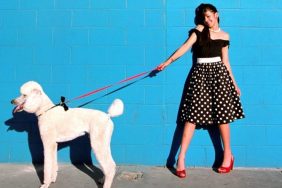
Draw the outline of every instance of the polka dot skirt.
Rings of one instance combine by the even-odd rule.
[[[179,111],[179,115],[178,119],[182,122],[190,122],[190,123],[206,125],[213,124],[223,124],[233,122],[234,120],[244,118],[244,114],[241,105],[240,99],[236,92],[235,87],[227,69],[225,65],[221,62],[214,63],[197,63],[192,69],[192,73],[190,79],[185,83],[186,91],[183,95]]]

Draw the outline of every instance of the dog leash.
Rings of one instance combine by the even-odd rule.
[[[69,100],[66,101],[64,96],[61,96],[61,102],[55,105],[46,111],[53,109],[51,108],[53,108],[57,106],[62,106],[66,112],[68,110],[68,106],[66,104],[74,101],[80,99],[84,98],[102,91],[114,86],[130,81],[145,75],[152,77],[156,75],[156,74],[160,71],[156,68],[149,71],[143,72],[129,77],[118,82],[108,85],[102,87],[86,93]]]

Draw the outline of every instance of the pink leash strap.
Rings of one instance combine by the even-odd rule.
[[[144,72],[139,74],[137,74],[133,76],[129,77],[125,79],[110,85],[105,86],[95,90],[91,91],[87,93],[74,98],[65,102],[65,103],[69,103],[69,102],[83,98],[94,94],[104,90],[113,86],[124,83],[125,82],[135,79],[151,72],[157,69],[152,69],[154,70]]]

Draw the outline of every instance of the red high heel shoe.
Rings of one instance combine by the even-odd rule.
[[[233,170],[234,162],[234,158],[232,155],[229,167],[222,167],[224,166],[219,167],[217,171],[219,172],[217,173],[223,173],[221,174],[228,173],[232,170]]]
[[[176,176],[178,176],[180,178],[185,178],[186,176],[186,170],[184,169],[182,170],[176,170]],[[177,167],[178,165],[178,159],[177,161]]]
[[[176,170],[176,176],[178,176],[180,178],[185,178],[186,176],[186,170],[185,169],[183,170]]]

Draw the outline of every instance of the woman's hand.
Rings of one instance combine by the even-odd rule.
[[[159,71],[161,71],[165,69],[169,64],[167,60],[166,62],[163,63],[156,67],[158,68],[155,68]]]
[[[241,92],[238,86],[236,84],[235,89],[236,91],[238,96],[241,96]]]

